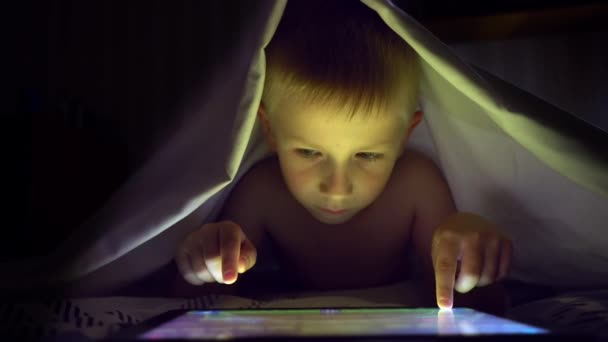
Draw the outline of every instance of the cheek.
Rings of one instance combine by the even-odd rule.
[[[309,165],[311,163],[304,163],[296,158],[285,156],[280,156],[281,166],[284,178],[290,190],[294,193],[300,193],[307,192],[315,186],[317,177],[313,167]]]
[[[390,177],[392,169],[391,167],[386,166],[384,167],[372,168],[368,168],[361,176],[357,185],[359,189],[360,193],[364,194],[367,199],[372,200],[376,198],[384,189]]]

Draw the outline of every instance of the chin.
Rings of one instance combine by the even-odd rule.
[[[325,214],[317,212],[311,211],[311,215],[316,219],[322,223],[330,225],[336,225],[345,223],[349,221],[356,213],[350,213],[343,215],[333,216],[329,214]]]

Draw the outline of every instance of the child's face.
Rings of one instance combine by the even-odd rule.
[[[278,155],[284,179],[290,191],[299,203],[321,222],[329,224],[344,223],[373,202],[383,190],[390,176],[395,162],[402,152],[408,133],[408,126],[403,117],[397,114],[385,113],[377,117],[355,117],[348,121],[343,114],[335,114],[333,107],[282,105],[280,112],[271,122],[267,133]]]

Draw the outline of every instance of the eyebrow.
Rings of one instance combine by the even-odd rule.
[[[385,141],[383,142],[382,142],[366,146],[365,148],[357,148],[360,150],[369,150],[374,149],[379,147],[383,147],[391,144],[393,142],[389,141]],[[307,142],[306,139],[304,139],[298,136],[293,136],[289,138],[293,139],[291,140],[297,140],[299,143],[303,143],[305,145],[312,147],[316,149],[321,149],[318,145]]]

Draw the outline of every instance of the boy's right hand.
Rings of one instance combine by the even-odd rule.
[[[240,226],[233,222],[225,221],[221,222],[205,224],[199,229],[189,234],[179,246],[176,255],[176,261],[179,271],[187,282],[193,285],[201,285],[205,283],[214,282],[228,284],[233,284],[237,279],[239,273],[244,273],[256,264],[257,252],[255,247],[248,239]]]

